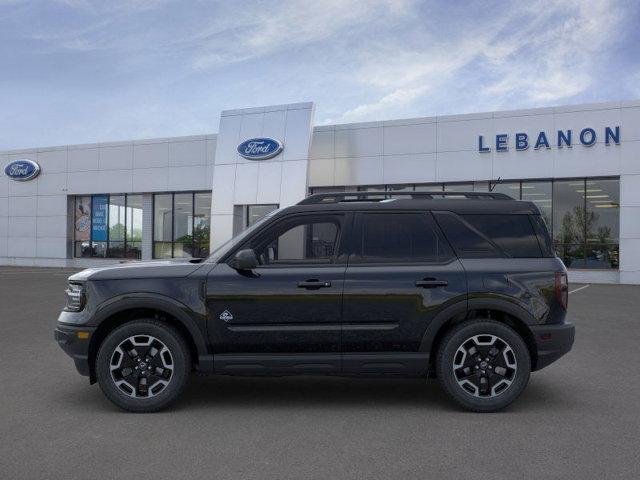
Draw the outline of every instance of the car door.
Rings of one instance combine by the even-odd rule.
[[[353,233],[352,250],[345,276],[343,303],[343,328],[342,343],[344,372],[380,372],[413,373],[427,370],[428,352],[419,352],[420,343],[431,320],[445,307],[455,302],[466,301],[467,290],[465,272],[429,212],[414,211],[359,212],[355,218]]]
[[[215,349],[214,362],[218,371],[305,371],[336,372],[340,370],[340,347],[342,295],[346,262],[338,255],[345,222],[345,214],[303,214],[291,215],[277,221],[239,247],[237,251],[251,247],[255,252],[260,264],[251,272],[236,271],[227,263],[218,264],[207,277],[208,327],[210,341]]]

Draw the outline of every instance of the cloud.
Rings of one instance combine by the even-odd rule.
[[[234,20],[231,24],[215,22],[196,34],[191,42],[199,49],[193,60],[193,65],[200,70],[241,62],[271,54],[286,49],[332,39],[347,29],[363,26],[371,27],[381,20],[401,17],[407,13],[414,2],[409,0],[356,0],[346,3],[342,0],[324,0],[320,2],[306,2],[303,6],[298,0],[282,0],[271,8],[259,9],[242,8],[236,12],[225,12]]]
[[[616,39],[622,18],[611,1],[601,0],[588,2],[573,0],[563,2],[539,1],[525,5],[518,3],[502,9],[501,15],[489,18],[473,17],[463,20],[459,30],[447,38],[431,38],[425,34],[423,42],[417,47],[407,47],[403,41],[387,42],[382,48],[378,45],[361,54],[363,60],[361,66],[352,76],[371,90],[365,102],[348,109],[338,117],[338,121],[356,121],[370,119],[375,115],[403,114],[407,106],[430,96],[441,97],[454,89],[454,85],[466,84],[477,87],[475,105],[466,103],[467,109],[480,109],[492,106],[513,105],[514,96],[524,104],[544,105],[568,100],[586,91],[594,83],[595,67],[599,54]]]
[[[615,37],[615,29],[622,18],[609,1],[594,1],[590,2],[575,1],[563,3],[561,8],[548,2],[537,2],[528,13],[542,12],[516,34],[498,42],[503,46],[508,43],[513,46],[508,54],[497,57],[487,56],[502,77],[484,89],[485,94],[507,97],[516,92],[524,92],[529,99],[536,103],[557,102],[575,96],[588,89],[593,81],[593,68],[598,55]],[[562,14],[567,11],[572,12],[569,16]]]

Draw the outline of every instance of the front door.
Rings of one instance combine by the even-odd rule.
[[[223,263],[218,265],[209,273],[207,281],[207,297],[209,312],[208,329],[210,341],[214,348],[214,362],[217,371],[239,373],[244,371],[252,373],[281,371],[300,372],[336,372],[340,370],[340,350],[342,294],[346,265],[338,260],[345,214],[299,214],[281,219],[237,249],[253,248],[260,264],[253,272],[240,272]]]
[[[360,373],[413,373],[426,371],[429,353],[419,352],[420,343],[431,320],[445,307],[455,302],[466,300],[467,293],[465,272],[438,228],[429,212],[364,212],[356,215],[354,227],[354,247],[346,273],[343,304],[343,368],[345,372]]]

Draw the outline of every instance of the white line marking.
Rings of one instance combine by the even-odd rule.
[[[580,287],[568,292],[570,294],[577,292],[586,288],[590,286],[589,284],[587,285],[583,285],[585,286]]]

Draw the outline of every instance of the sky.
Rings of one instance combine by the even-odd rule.
[[[357,0],[195,1],[151,0],[59,0],[37,1],[0,0],[0,150],[45,146],[212,133],[217,132],[220,112],[227,109],[310,101],[316,102],[315,124],[330,124],[634,99],[640,99],[640,1],[575,0],[553,1]]]

